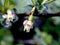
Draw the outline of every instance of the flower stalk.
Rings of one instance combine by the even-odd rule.
[[[33,19],[33,15],[36,7],[35,5],[32,9],[31,14],[28,19],[30,21],[34,20]]]

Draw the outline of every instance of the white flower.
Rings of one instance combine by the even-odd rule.
[[[7,10],[7,20],[12,21],[13,21],[13,20],[15,16],[13,11],[11,10]]]
[[[26,19],[23,23],[24,27],[24,32],[26,29],[26,32],[30,32],[30,29],[34,28],[33,27],[33,23],[31,21],[27,20]]]
[[[18,17],[16,15],[13,10],[7,10],[7,14],[2,15],[3,18],[5,19],[6,18],[6,20],[8,20],[8,21],[16,22],[18,20]],[[14,19],[15,19],[15,20]],[[13,21],[14,20],[14,21]]]
[[[5,27],[10,27],[12,24],[11,22],[13,22],[13,23],[16,22],[18,20],[18,17],[15,14],[13,10],[7,10],[7,14],[5,14],[1,16],[3,17],[4,19],[6,19],[5,24],[6,24]],[[10,22],[10,21],[12,21]]]
[[[16,16],[13,10],[7,10],[7,14],[2,15],[2,17],[7,19],[9,21],[13,21],[13,18],[14,20]]]

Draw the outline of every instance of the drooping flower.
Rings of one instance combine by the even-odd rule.
[[[26,32],[30,32],[30,29],[34,28],[33,27],[33,15],[36,7],[34,6],[31,11],[31,16],[30,14],[28,20],[26,20],[23,22],[24,28],[24,32],[26,29]]]
[[[24,32],[26,29],[26,32],[30,32],[30,29],[34,28],[33,27],[33,23],[31,21],[27,20],[26,19],[23,23],[24,27]]]

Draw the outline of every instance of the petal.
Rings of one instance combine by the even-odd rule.
[[[28,25],[32,25],[34,24],[30,21],[28,21],[27,23]]]
[[[25,20],[23,23],[24,26],[28,21],[29,20]]]
[[[30,30],[26,30],[26,32],[30,32]]]
[[[6,20],[6,24],[11,24],[9,23],[11,22]]]
[[[8,24],[6,24],[5,27],[7,27],[7,28],[13,25],[10,23]]]
[[[4,18],[7,18],[7,15],[5,14],[1,16]]]
[[[30,27],[27,25],[24,26],[24,32],[26,30],[30,30]]]

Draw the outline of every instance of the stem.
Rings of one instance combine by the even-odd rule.
[[[37,2],[37,0],[31,0],[34,6],[36,6]]]
[[[34,6],[31,11],[31,15],[30,15],[28,20],[32,21],[33,20],[33,16],[36,6]]]
[[[51,0],[46,3],[48,4],[54,2],[56,0]]]
[[[48,1],[46,0],[42,0],[44,1],[40,4],[43,5]]]
[[[46,2],[48,4],[56,0],[44,0],[41,5],[44,5]]]

